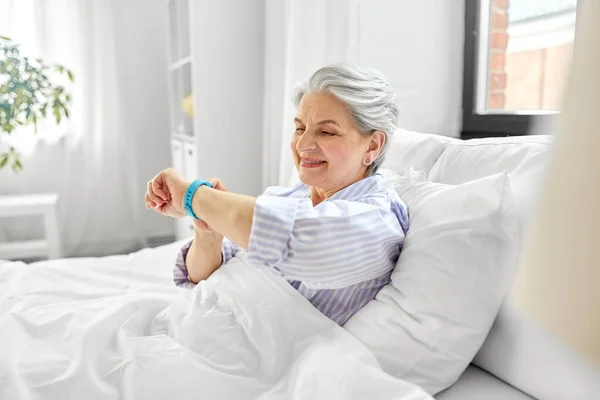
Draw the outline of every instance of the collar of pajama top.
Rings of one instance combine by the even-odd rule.
[[[300,183],[291,188],[271,187],[257,198],[250,237],[247,260],[256,266],[267,268],[284,278],[325,315],[341,325],[375,296],[380,289],[390,281],[390,276],[397,260],[408,228],[408,215],[406,207],[395,191],[387,187],[384,177],[378,174],[359,181],[341,190],[317,206],[313,206],[309,197],[310,187]],[[188,245],[183,248],[175,268],[174,280],[178,285],[193,286],[188,280],[185,263]],[[241,249],[229,240],[223,239],[223,263],[227,262]]]

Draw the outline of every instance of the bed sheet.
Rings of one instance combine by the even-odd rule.
[[[371,353],[357,339],[324,316],[282,279],[247,264],[243,252],[192,290],[177,289],[170,280],[173,261],[182,242],[123,256],[53,260],[31,264],[13,262],[0,265],[0,399],[196,399],[302,399],[306,398],[349,399],[367,398],[388,399],[432,399],[418,387],[384,373]]]

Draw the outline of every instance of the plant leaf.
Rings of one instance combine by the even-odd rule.
[[[10,123],[5,123],[2,128],[3,130],[9,134],[11,133],[14,128],[14,126]]]
[[[55,115],[56,123],[58,124],[60,123],[61,117],[60,111],[59,108],[54,108],[53,111],[54,117]]]
[[[0,169],[4,168],[8,162],[9,158],[9,153],[5,153],[7,152],[0,154]]]
[[[49,117],[60,123],[63,118],[70,118],[69,109],[65,106],[72,100],[67,89],[53,80],[57,72],[73,81],[75,76],[71,71],[59,64],[45,64],[41,58],[29,58],[20,53],[20,45],[13,42],[9,38],[0,35],[0,69],[2,78],[0,80],[0,132],[14,133],[17,126],[34,125],[37,132],[38,122]],[[11,152],[6,165],[12,164],[13,157]],[[16,165],[17,170],[20,165]],[[52,117],[48,114],[53,113]]]
[[[23,166],[20,160],[18,155],[16,155],[13,162],[12,166],[12,170],[16,173],[17,173],[23,169]]]

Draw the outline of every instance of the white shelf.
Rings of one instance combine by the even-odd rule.
[[[168,43],[169,45],[169,60],[172,65],[179,61],[190,55],[190,32],[189,16],[190,0],[169,0],[168,5],[169,35]]]
[[[17,259],[29,258],[46,257],[49,251],[49,243],[45,240],[28,240],[24,241],[13,241],[4,243],[0,243],[0,259],[14,260]]]
[[[169,66],[169,71],[174,71],[192,62],[192,55],[185,57],[173,63]]]
[[[195,143],[195,137],[193,134],[178,132],[171,132],[171,137],[185,143]]]
[[[187,176],[195,176],[197,167],[194,119],[184,111],[182,100],[193,93],[193,86],[192,77],[194,70],[193,53],[191,45],[190,20],[190,12],[194,7],[194,0],[170,0],[168,4],[169,37],[168,44],[168,80],[169,88],[170,134],[172,167]],[[176,232],[177,239],[192,237],[194,233],[194,227],[191,218],[181,218],[175,220]]]
[[[0,196],[0,217],[16,217],[20,216],[33,215],[46,212],[55,208],[58,201],[58,195],[54,194],[33,194],[29,195],[24,195]]]
[[[44,221],[45,240],[36,240],[12,241],[0,243],[0,258],[10,259],[21,258],[28,258],[41,256],[45,256],[49,258],[62,258],[60,242],[60,237],[58,215],[58,195],[54,194],[29,194],[31,195],[0,196],[0,217],[17,217],[34,215],[38,215],[42,217]]]
[[[176,63],[176,68],[170,69],[168,80],[169,84],[170,121],[171,126],[170,131],[182,134],[193,135],[194,131],[193,120],[189,115],[185,113],[182,103],[183,99],[192,94],[192,62],[182,62],[186,59],[183,59]]]

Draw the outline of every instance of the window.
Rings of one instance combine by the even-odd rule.
[[[472,0],[466,2],[463,110],[463,137],[501,136],[526,134],[534,121],[554,119],[560,107],[571,60],[575,28],[577,0]]]

